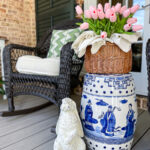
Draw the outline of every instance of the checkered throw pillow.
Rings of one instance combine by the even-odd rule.
[[[71,42],[75,40],[81,33],[81,30],[78,28],[74,28],[76,29],[60,30],[53,30],[52,37],[51,36],[51,40],[50,44],[51,43],[48,54],[47,55],[48,58],[53,57],[60,57],[60,53],[63,46],[69,42]]]

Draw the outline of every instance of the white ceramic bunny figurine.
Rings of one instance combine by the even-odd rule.
[[[59,118],[56,126],[56,130],[57,138],[55,139],[54,146],[54,150],[86,150],[86,147],[84,142],[81,137],[83,137],[84,136],[82,127],[81,123],[77,110],[75,102],[69,98],[64,98],[62,101],[61,110]]]

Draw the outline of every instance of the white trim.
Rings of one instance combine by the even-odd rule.
[[[147,96],[148,92],[147,87],[148,87],[147,72],[146,57],[146,48],[147,40],[149,39],[150,35],[150,30],[149,32],[150,25],[149,21],[150,17],[150,8],[148,7],[146,7],[144,11],[145,11],[144,18],[144,22],[143,37],[143,42],[142,53],[142,57],[141,72],[132,72],[133,77],[135,82],[136,92],[136,94],[143,95]],[[149,4],[149,0],[145,0],[145,5]]]
[[[5,80],[4,76],[4,72],[3,61],[3,52],[5,45],[5,40],[4,39],[0,39],[0,44],[1,58],[1,66],[2,78],[3,82]],[[7,97],[6,95],[3,95],[3,98],[4,100],[8,98]],[[5,85],[3,83],[3,88],[5,91]]]
[[[124,3],[128,9],[129,4],[129,0],[124,0]]]
[[[110,5],[112,6],[112,0],[109,0]]]

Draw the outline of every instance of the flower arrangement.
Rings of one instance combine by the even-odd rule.
[[[88,10],[83,11],[80,5],[76,6],[76,11],[79,17],[80,15],[84,23],[77,23],[80,27],[81,30],[88,30],[81,33],[77,39],[73,42],[72,47],[79,58],[85,56],[85,67],[86,71],[90,73],[113,74],[121,74],[130,73],[132,66],[132,43],[137,42],[138,38],[141,36],[139,32],[135,32],[143,29],[142,25],[136,25],[138,19],[133,16],[140,7],[138,4],[130,8],[123,6],[119,3],[111,7],[109,3],[107,3],[103,6],[99,3],[97,7],[90,6]]]
[[[78,15],[82,17],[83,21],[83,23],[77,23],[77,25],[80,25],[80,29],[83,30],[84,30],[88,29],[93,31],[103,39],[107,37],[110,38],[113,33],[125,34],[129,34],[130,35],[137,31],[141,30],[143,28],[142,25],[133,25],[137,22],[137,18],[135,18],[133,17],[134,13],[138,10],[140,6],[138,4],[130,8],[125,7],[127,6],[122,6],[120,5],[122,4],[118,3],[114,6],[111,7],[109,3],[106,3],[103,9],[103,6],[99,3],[97,7],[97,8],[92,6],[87,10],[84,11],[84,13],[82,9],[79,5],[77,6],[76,7],[76,11]]]

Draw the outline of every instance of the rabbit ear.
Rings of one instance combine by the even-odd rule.
[[[84,135],[82,126],[81,122],[77,109],[76,103],[72,100],[72,104],[74,108],[74,112],[78,120],[78,133],[80,137],[83,137]]]

